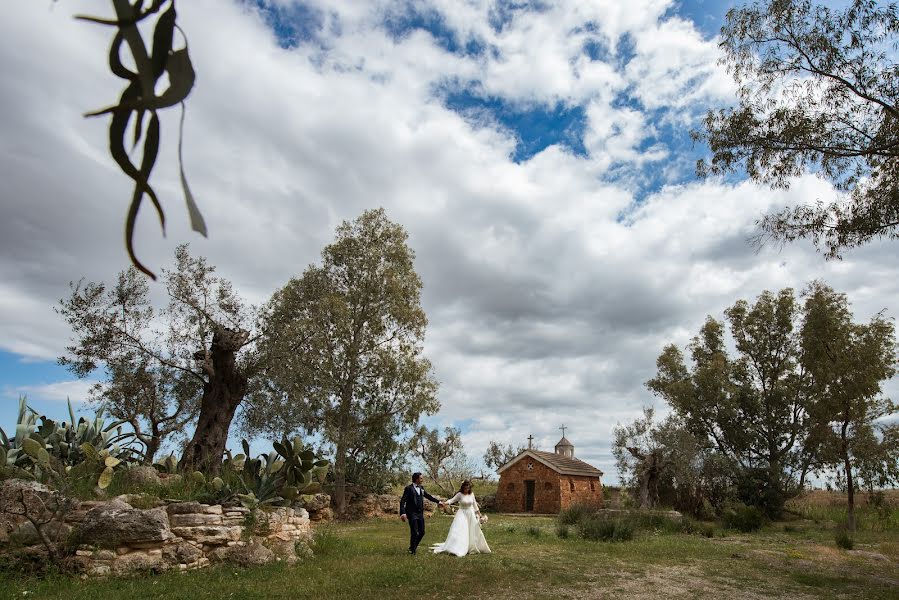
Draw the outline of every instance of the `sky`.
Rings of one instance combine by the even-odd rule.
[[[644,406],[666,409],[643,385],[655,374],[655,359],[667,343],[686,344],[709,314],[718,318],[735,300],[820,279],[848,295],[857,319],[865,320],[881,310],[894,317],[899,280],[894,244],[876,242],[829,262],[808,243],[754,250],[747,242],[759,217],[774,209],[836,197],[829,184],[810,175],[794,180],[789,190],[771,190],[740,175],[697,181],[693,165],[709,151],[688,137],[706,111],[734,103],[734,83],[718,62],[717,34],[731,2],[654,0],[520,1],[191,0],[177,4],[198,77],[187,107],[184,144],[185,169],[209,229],[208,240],[190,231],[178,181],[176,147],[178,110],[162,116],[162,150],[152,180],[167,210],[169,226],[163,239],[149,210],[142,213],[135,236],[138,253],[151,269],[169,266],[177,244],[190,241],[192,253],[205,256],[248,302],[259,304],[319,257],[337,225],[379,205],[408,231],[429,324],[423,350],[434,366],[442,408],[427,424],[462,427],[465,450],[478,460],[491,440],[520,445],[532,434],[538,447],[551,450],[565,425],[576,455],[605,471],[608,483],[618,481],[610,451],[613,427],[637,418]],[[106,153],[106,121],[82,118],[83,113],[113,103],[122,89],[105,65],[110,30],[72,19],[78,13],[109,15],[109,3],[102,0],[7,0],[0,26],[0,294],[0,426],[12,427],[21,394],[42,414],[63,418],[66,398],[80,405],[93,381],[79,380],[55,363],[72,335],[53,308],[73,280],[110,281],[128,265],[121,234],[131,188]]]

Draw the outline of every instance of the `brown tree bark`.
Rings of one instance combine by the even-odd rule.
[[[342,517],[346,510],[346,475],[347,451],[348,421],[347,416],[351,406],[353,390],[352,384],[347,384],[342,395],[335,451],[335,495],[334,500],[338,517]]]
[[[214,474],[219,472],[226,446],[229,429],[237,408],[243,399],[247,389],[248,378],[236,365],[236,355],[246,342],[248,336],[247,332],[224,328],[215,333],[209,350],[198,353],[198,357],[202,357],[204,362],[203,368],[207,374],[207,380],[204,385],[198,421],[193,437],[186,447],[179,466],[183,470],[199,470],[205,473]]]
[[[841,427],[841,445],[842,455],[846,475],[847,491],[847,528],[850,533],[854,533],[856,528],[854,493],[854,482],[852,474],[852,467],[849,454],[847,434],[849,423],[848,414]]]

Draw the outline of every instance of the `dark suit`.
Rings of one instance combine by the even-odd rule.
[[[414,484],[410,484],[404,490],[400,503],[400,514],[406,515],[410,529],[410,542],[409,551],[414,554],[425,533],[424,508],[424,500],[425,498],[437,504],[441,501],[426,492],[423,488],[419,488],[421,493],[416,492]]]

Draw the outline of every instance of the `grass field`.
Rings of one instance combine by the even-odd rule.
[[[847,598],[872,600],[899,598],[899,531],[860,531],[853,551],[839,550],[834,543],[835,525],[808,521],[772,524],[754,535],[717,531],[713,537],[642,530],[631,542],[607,543],[557,538],[554,519],[495,515],[484,529],[494,554],[459,558],[422,552],[414,557],[405,553],[408,528],[398,520],[379,520],[327,526],[322,532],[316,557],[296,566],[276,565],[248,570],[220,567],[183,574],[174,573],[130,579],[84,581],[61,576],[34,578],[7,573],[0,575],[0,598],[55,598],[69,600],[99,600],[124,598],[255,599],[407,598],[422,596],[443,600],[478,598],[518,599],[595,598],[725,598],[729,600],[772,598]],[[443,540],[451,520],[447,516],[430,518],[425,544]]]

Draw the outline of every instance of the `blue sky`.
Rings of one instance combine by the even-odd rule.
[[[167,238],[145,214],[137,224],[139,254],[155,269],[170,264],[175,245],[184,241],[218,267],[247,301],[257,305],[318,257],[339,223],[379,205],[407,229],[423,284],[423,304],[430,320],[424,349],[440,382],[441,411],[426,423],[461,426],[467,452],[478,458],[491,440],[522,445],[530,433],[544,449],[553,446],[563,422],[580,455],[615,477],[610,455],[611,428],[661,403],[645,390],[659,351],[668,341],[684,345],[709,314],[718,315],[736,299],[821,278],[850,295],[860,319],[890,305],[899,294],[893,249],[876,243],[838,263],[826,263],[808,244],[757,253],[745,243],[759,216],[780,206],[835,197],[831,187],[813,177],[799,178],[790,190],[773,191],[747,182],[741,173],[725,180],[697,181],[692,169],[706,148],[694,147],[688,135],[707,109],[733,103],[733,83],[719,65],[716,35],[730,2],[660,0],[559,0],[555,2],[460,0],[193,0],[179,5],[179,19],[189,37],[199,80],[188,104],[184,152],[189,179],[211,231],[208,240],[190,233],[181,200],[176,155],[165,142],[153,178],[169,214]],[[55,363],[71,335],[52,308],[74,280],[110,281],[127,264],[120,238],[128,185],[109,162],[103,122],[81,118],[85,111],[112,101],[122,91],[103,63],[109,32],[70,19],[74,12],[105,14],[106,0],[80,0],[47,6],[32,0],[13,0],[0,29],[0,67],[20,77],[0,79],[0,109],[20,117],[0,124],[0,177],[4,217],[0,234],[0,425],[11,427],[20,394],[26,393],[38,412],[63,419],[66,397],[83,401],[91,381],[78,381]],[[163,115],[163,140],[176,138],[177,119]]]

